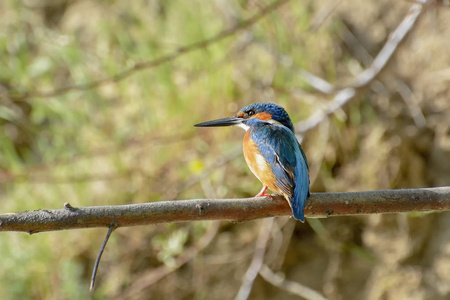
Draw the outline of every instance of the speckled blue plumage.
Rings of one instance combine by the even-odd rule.
[[[277,119],[272,116],[273,119],[279,122],[288,124],[289,126],[274,124],[255,118],[246,120],[245,123],[249,127],[250,137],[257,145],[260,153],[270,165],[276,179],[275,185],[288,196],[292,211],[295,218],[304,221],[304,208],[306,200],[309,194],[309,185],[308,164],[305,155],[294,134],[292,124],[286,112],[280,106],[273,106],[282,118]],[[281,112],[276,108],[281,108]]]

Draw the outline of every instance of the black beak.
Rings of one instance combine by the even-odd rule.
[[[226,118],[220,119],[204,122],[197,124],[193,125],[196,127],[214,127],[231,126],[241,124],[244,120],[245,119],[241,118],[233,116],[233,117]]]

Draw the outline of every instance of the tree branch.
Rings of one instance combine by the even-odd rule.
[[[372,62],[370,66],[361,73],[354,79],[353,83],[348,86],[338,89],[322,79],[306,71],[301,71],[300,74],[304,80],[316,89],[325,94],[335,93],[335,97],[327,106],[325,110],[318,110],[307,119],[296,124],[296,131],[302,136],[308,131],[315,127],[329,115],[334,113],[357,95],[358,91],[370,85],[386,66],[398,49],[400,45],[414,28],[419,18],[425,10],[430,1],[424,0],[419,4],[412,5],[404,19],[390,35],[385,44]]]
[[[273,199],[264,197],[240,199],[206,199],[167,201],[126,205],[75,208],[66,203],[64,209],[48,210],[38,210],[4,214],[0,215],[0,231],[23,231],[31,234],[46,231],[100,227],[107,227],[114,222],[119,227],[175,222],[209,220],[245,221],[269,217],[291,215],[291,211],[287,201],[280,196],[274,196]],[[430,188],[333,193],[313,193],[307,201],[305,209],[305,216],[315,218],[333,216],[375,214],[385,213],[439,211],[450,210],[450,187]]]

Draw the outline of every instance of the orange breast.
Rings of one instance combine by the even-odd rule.
[[[255,176],[261,181],[263,185],[268,186],[272,191],[276,193],[280,193],[280,191],[275,185],[275,181],[276,179],[273,173],[270,165],[260,153],[256,144],[250,137],[250,130],[247,130],[243,142],[243,149],[245,160],[250,169]]]

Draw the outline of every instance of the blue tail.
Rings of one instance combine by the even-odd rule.
[[[308,164],[305,156],[299,144],[300,151],[296,156],[297,162],[294,171],[295,184],[293,196],[289,199],[294,217],[295,218],[303,222],[304,222],[304,209],[307,197],[309,196],[309,185]]]

